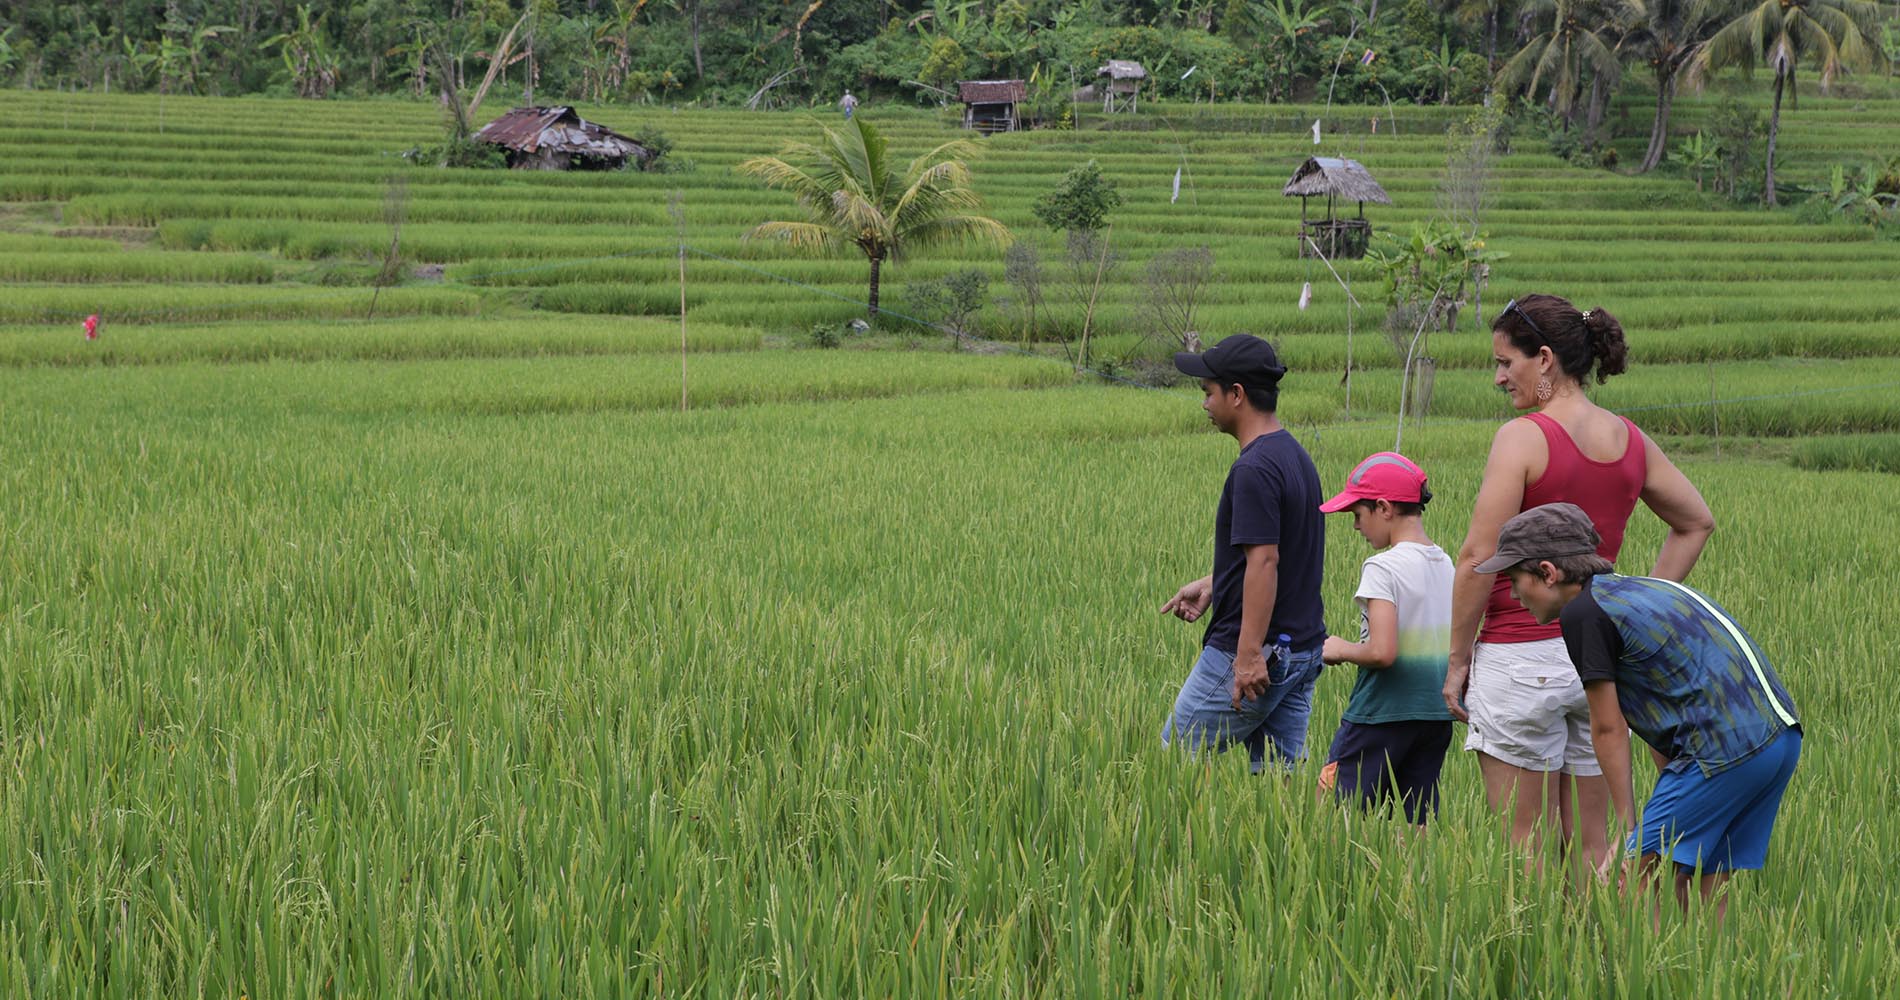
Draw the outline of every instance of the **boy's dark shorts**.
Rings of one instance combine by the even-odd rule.
[[[1411,720],[1382,723],[1342,722],[1336,734],[1320,779],[1321,791],[1332,791],[1338,799],[1356,798],[1365,806],[1388,805],[1396,790],[1408,822],[1423,824],[1438,810],[1437,782],[1452,735],[1452,723],[1447,720]]]

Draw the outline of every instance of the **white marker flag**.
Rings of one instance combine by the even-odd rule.
[[[1321,127],[1320,119],[1316,118],[1312,126],[1313,145],[1319,145],[1321,142],[1320,126]]]
[[[1298,308],[1302,311],[1306,310],[1310,304],[1312,292],[1312,287],[1310,282],[1305,282],[1300,295],[1298,304]]]
[[[1182,168],[1177,165],[1177,171],[1173,178],[1172,193],[1170,200],[1171,204],[1177,202],[1180,190],[1182,177]]]

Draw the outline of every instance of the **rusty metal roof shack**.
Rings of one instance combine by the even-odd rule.
[[[1020,126],[1018,106],[1026,97],[1026,82],[1020,79],[996,80],[960,81],[958,85],[958,98],[965,106],[964,127],[987,133],[1017,130]]]
[[[1148,78],[1148,73],[1140,63],[1135,61],[1111,59],[1097,69],[1097,88],[1103,98],[1103,113],[1114,113],[1118,111],[1134,112],[1138,110],[1138,101],[1141,82]]]
[[[503,147],[509,167],[520,169],[618,169],[628,165],[629,159],[640,165],[650,158],[650,152],[638,143],[597,123],[584,120],[569,106],[515,108],[482,128],[473,138]]]
[[[1363,165],[1354,160],[1328,157],[1311,157],[1300,166],[1283,189],[1283,197],[1301,197],[1301,229],[1299,250],[1301,256],[1362,257],[1369,242],[1371,225],[1364,217],[1365,202],[1390,205],[1392,200]],[[1326,217],[1322,219],[1308,220],[1306,199],[1318,196],[1327,197]],[[1339,219],[1336,213],[1336,201],[1342,199],[1358,202],[1358,219]]]

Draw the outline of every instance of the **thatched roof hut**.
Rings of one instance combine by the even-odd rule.
[[[596,123],[584,120],[569,106],[515,108],[485,126],[474,135],[475,139],[503,147],[510,167],[521,169],[565,170],[570,168],[589,169],[616,169],[626,166],[629,159],[643,164],[651,155],[650,151],[632,139]]]
[[[1141,83],[1148,78],[1148,73],[1140,63],[1135,61],[1111,59],[1097,69],[1095,89],[1102,98],[1104,114],[1118,111],[1137,111]]]
[[[1300,255],[1305,256],[1319,254],[1328,257],[1362,257],[1368,244],[1371,226],[1364,216],[1364,204],[1369,201],[1379,204],[1392,205],[1390,197],[1363,166],[1355,160],[1327,157],[1311,157],[1300,166],[1283,189],[1283,197],[1301,197]],[[1326,196],[1327,210],[1324,219],[1307,219],[1307,198]],[[1336,213],[1336,203],[1339,199],[1358,202],[1359,212],[1357,219],[1339,219]]]
[[[964,126],[984,132],[1013,131],[1020,127],[1018,105],[1027,97],[1026,82],[1020,79],[959,81],[958,98],[965,105]]]
[[[1363,203],[1369,201],[1390,206],[1392,200],[1361,163],[1354,160],[1328,157],[1311,157],[1300,166],[1283,189],[1283,196],[1290,197],[1324,196]]]

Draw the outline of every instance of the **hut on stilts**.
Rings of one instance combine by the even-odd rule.
[[[1141,62],[1111,59],[1098,68],[1096,86],[1103,100],[1103,112],[1110,115],[1118,112],[1137,113],[1141,83],[1149,76]]]
[[[1328,157],[1311,157],[1301,165],[1283,189],[1283,196],[1301,198],[1300,256],[1315,256],[1315,251],[1328,258],[1359,258],[1365,256],[1372,225],[1364,216],[1364,204],[1369,201],[1390,206],[1392,200],[1362,164],[1354,160]],[[1326,197],[1326,212],[1324,218],[1309,218],[1308,198]],[[1347,199],[1358,203],[1357,218],[1339,218],[1337,205]]]

